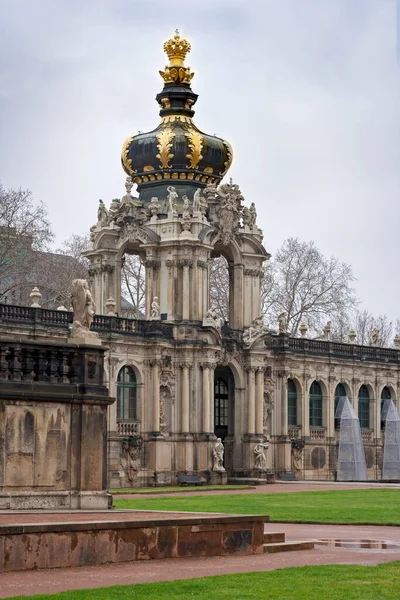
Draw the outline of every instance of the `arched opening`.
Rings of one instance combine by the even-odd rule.
[[[288,412],[288,426],[297,426],[298,424],[297,409],[298,411],[297,402],[297,391],[295,383],[292,379],[288,379],[287,384],[287,390]]]
[[[385,386],[382,390],[381,395],[381,430],[385,429],[386,422],[387,421],[382,419],[382,413],[385,400],[390,400],[392,399],[391,392],[389,388],[390,387]]]
[[[345,387],[343,383],[338,383],[335,389],[334,400],[334,414],[335,416],[338,404],[340,398],[343,397],[347,396],[347,393]],[[339,430],[340,428],[340,419],[336,418],[334,418],[334,426],[335,430]]]
[[[234,431],[234,379],[230,369],[227,367],[219,368],[215,371],[214,386],[214,431],[215,435],[223,440],[227,437],[233,435]]]
[[[229,267],[227,259],[222,254],[212,259],[210,271],[210,285],[209,289],[210,297],[210,306],[214,307],[224,323],[229,323],[230,305],[230,282]]]
[[[132,367],[128,366],[124,366],[119,370],[117,381],[117,421],[124,421],[126,420],[137,421],[137,382],[135,373]]]
[[[318,381],[314,381],[311,385],[310,389],[309,400],[309,423],[310,427],[322,427],[323,423],[323,410],[322,391],[321,386]]]
[[[370,429],[370,400],[368,388],[366,385],[361,385],[358,396],[358,416],[361,429]]]
[[[120,316],[137,319],[144,319],[146,307],[146,278],[145,265],[142,256],[127,249],[124,254],[121,260],[121,299]]]

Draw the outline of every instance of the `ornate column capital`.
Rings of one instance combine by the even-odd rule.
[[[179,262],[179,266],[183,268],[185,267],[189,267],[189,268],[193,267],[193,260],[189,259],[180,259]]]
[[[186,369],[190,369],[194,366],[190,363],[182,362],[177,365],[183,370]]]
[[[151,268],[155,270],[157,270],[161,268],[161,262],[160,260],[150,259],[146,259],[144,262],[145,267],[147,268]]]
[[[209,362],[204,362],[200,365],[203,370],[208,369],[215,369],[215,365]]]
[[[198,258],[197,263],[197,265],[199,268],[206,269],[208,268],[208,262],[203,260],[199,260]]]
[[[165,261],[166,266],[169,268],[175,267],[176,263],[174,260],[170,259],[169,259]]]
[[[116,266],[108,264],[103,264],[100,269],[101,271],[101,273],[106,273],[110,274],[114,272]]]
[[[157,367],[161,368],[163,365],[164,364],[162,359],[150,359],[148,362],[149,366],[154,367],[156,366]]]

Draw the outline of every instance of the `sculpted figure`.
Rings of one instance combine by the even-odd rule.
[[[183,213],[189,213],[190,211],[190,202],[188,197],[186,196],[188,195],[184,195],[182,198],[183,202]]]
[[[156,320],[160,319],[160,306],[159,302],[158,297],[154,297],[151,306],[151,314],[150,319],[152,320]]]
[[[329,340],[330,340],[331,336],[331,321],[328,321],[323,330],[324,339]]]
[[[266,470],[267,469],[267,465],[265,452],[269,447],[269,445],[266,441],[264,444],[262,439],[260,439],[259,443],[254,447],[255,461],[255,468],[258,469]]]
[[[152,216],[156,216],[159,214],[161,207],[157,197],[152,197],[149,205],[149,209]]]
[[[167,198],[168,202],[168,212],[176,212],[176,201],[178,198],[178,194],[176,191],[175,187],[171,186],[167,186],[168,196]]]
[[[224,446],[223,446],[221,438],[218,438],[213,450],[214,463],[213,467],[213,471],[225,471],[224,467],[223,466]]]
[[[106,225],[108,222],[108,212],[102,199],[99,200],[99,205],[97,215],[97,219],[99,224],[102,225]]]
[[[202,205],[205,201],[206,200],[202,198],[201,193],[201,188],[197,188],[194,194],[193,198],[193,202],[192,209],[193,207],[193,212],[200,212],[201,210]]]
[[[73,324],[70,337],[74,338],[75,337],[80,338],[84,337],[89,338],[98,338],[98,334],[90,331],[90,328],[96,311],[96,307],[89,289],[87,280],[77,279],[72,282],[71,298],[71,302],[74,314],[73,319]]]
[[[206,313],[203,318],[203,326],[211,326],[217,329],[218,330],[220,330],[221,326],[221,319],[216,310],[214,307],[210,307],[208,311]]]
[[[250,227],[254,227],[256,223],[257,215],[255,204],[256,203],[252,202],[249,209],[249,225]]]
[[[278,318],[279,329],[279,333],[282,334],[283,333],[287,333],[288,324],[287,319],[287,313],[284,312],[280,314]]]
[[[371,332],[370,338],[371,344],[375,346],[378,345],[379,341],[379,329],[375,327],[374,327]]]
[[[246,226],[250,226],[252,221],[252,216],[248,207],[244,206],[242,210],[242,217],[243,225]]]

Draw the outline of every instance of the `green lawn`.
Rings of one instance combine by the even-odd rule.
[[[187,486],[168,486],[157,488],[121,488],[109,490],[113,495],[128,494],[147,494],[160,493],[158,494],[175,493],[177,492],[182,493],[192,491],[228,490],[251,489],[255,486],[245,485],[224,485]]]
[[[145,584],[140,584],[60,593],[55,595],[37,595],[29,597],[38,600],[127,600],[133,598],[137,600],[187,600],[191,598],[198,600],[320,600],[398,600],[400,587],[400,561],[371,567],[349,565],[336,565],[290,568],[272,571],[208,577],[204,578]],[[17,596],[21,600],[25,600],[27,596]]]
[[[393,525],[400,525],[400,489],[369,489],[367,490],[325,491],[271,494],[237,494],[148,498],[114,499],[115,508],[178,511],[209,512],[221,512],[237,514],[268,514],[271,521],[280,522],[339,523]]]

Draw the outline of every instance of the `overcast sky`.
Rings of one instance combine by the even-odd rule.
[[[58,243],[73,233],[85,233],[95,221],[99,197],[106,202],[123,195],[125,176],[119,163],[122,144],[129,135],[156,127],[159,120],[155,96],[163,87],[158,71],[168,62],[161,45],[178,28],[193,44],[187,62],[195,73],[192,88],[199,94],[194,121],[201,130],[224,137],[233,144],[234,162],[229,174],[239,184],[248,204],[255,201],[267,250],[273,254],[285,238],[292,236],[314,241],[322,252],[352,264],[357,280],[356,289],[366,308],[376,314],[386,313],[392,318],[400,317],[399,235],[400,227],[399,185],[400,169],[399,68],[396,59],[396,0],[121,0],[0,0],[0,179],[5,187],[26,187],[47,204]]]

